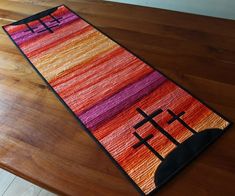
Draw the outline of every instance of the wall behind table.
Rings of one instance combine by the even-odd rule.
[[[232,19],[235,20],[235,0],[107,0],[109,1],[139,5],[157,8],[159,8],[177,11],[197,14],[222,18]]]

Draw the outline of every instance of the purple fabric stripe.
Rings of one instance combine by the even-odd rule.
[[[138,100],[151,92],[162,84],[166,79],[164,76],[159,73],[155,71],[154,71],[142,79],[127,87],[123,89],[123,90],[112,96],[108,99],[96,105],[87,111],[82,114],[78,116],[86,126],[92,130],[98,125],[103,122],[117,114],[124,109],[129,107],[133,104]]]
[[[18,38],[23,35],[25,35],[25,32],[23,31],[27,30],[27,28],[25,24],[25,29],[24,30],[20,30],[11,34],[11,37],[15,38],[14,39]],[[61,18],[66,19],[68,17],[74,16],[74,14],[70,12],[66,13],[65,15],[61,15],[58,17],[63,17]],[[38,25],[33,24],[35,25],[30,25],[31,28],[33,28],[39,25],[37,24]],[[46,19],[42,20],[45,22],[46,20],[46,24],[48,21],[52,21],[52,19],[50,20],[48,19],[44,20]],[[30,30],[29,32],[31,33]]]
[[[16,38],[11,37],[16,41],[16,43],[19,45],[26,41],[30,40],[31,39],[40,35],[50,33],[47,31],[45,31],[39,34],[37,32],[41,31],[41,30],[45,29],[41,24],[36,30],[35,28],[35,33],[29,32],[31,31],[27,32],[21,32],[20,35],[21,33],[20,37]],[[65,19],[66,20],[61,21],[60,25],[58,27],[54,27],[53,29],[55,32],[55,30],[60,28],[67,24],[68,23],[77,19],[79,18],[75,15],[74,15],[70,17]],[[49,25],[49,23],[45,23],[48,25]]]

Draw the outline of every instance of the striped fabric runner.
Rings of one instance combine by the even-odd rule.
[[[113,158],[141,192],[145,194],[149,194],[160,186],[155,179],[155,174],[161,164],[171,152],[190,138],[208,129],[220,129],[221,134],[230,123],[203,104],[176,84],[99,31],[64,5],[51,10],[45,15],[40,15],[36,18],[30,18],[5,26],[3,28],[31,63],[77,117],[79,120]]]

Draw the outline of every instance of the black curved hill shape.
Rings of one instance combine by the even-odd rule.
[[[155,183],[157,187],[159,187],[165,183],[167,181],[187,164],[201,152],[219,136],[224,132],[220,129],[207,129],[203,131],[193,135],[189,138],[179,145],[172,152],[168,154],[164,160],[159,166],[155,173]]]

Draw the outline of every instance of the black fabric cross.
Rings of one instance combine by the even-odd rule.
[[[135,149],[141,146],[142,145],[144,145],[162,161],[165,159],[156,151],[155,150],[149,143],[148,145],[148,140],[150,140],[153,136],[153,134],[151,134],[147,136],[144,138],[143,138],[136,132],[132,133],[135,135],[138,140],[139,138],[139,142],[132,146],[134,149]]]
[[[194,134],[198,133],[192,128],[183,120],[182,121],[181,116],[185,114],[185,112],[182,112],[177,115],[178,114],[176,114],[172,111],[168,109],[168,111],[167,109],[168,113],[173,117],[168,121],[168,124],[170,124],[174,122],[176,120],[179,122],[190,131]]]
[[[40,18],[39,21],[45,28],[47,30],[52,33],[53,33],[53,32],[50,27],[48,27]],[[42,32],[41,30],[40,32]]]
[[[57,21],[55,22],[60,23],[59,19],[63,18],[61,17],[57,18],[50,14],[49,15],[50,17],[54,19],[54,21]]]
[[[179,142],[166,131],[156,122],[155,121],[153,118],[163,112],[162,109],[159,109],[153,112],[152,114],[148,115],[142,110],[139,108],[135,109],[144,117],[144,119],[135,125],[134,128],[137,129],[146,123],[149,122],[158,130],[163,134],[172,142],[176,145],[179,145]]]
[[[60,25],[58,24],[57,24],[50,26],[46,25],[40,18],[38,20],[40,23],[45,29],[42,30],[37,32],[38,33],[44,32],[45,31],[49,31],[50,33],[54,33],[53,32],[52,28]],[[50,23],[53,22],[57,21],[55,22],[60,23],[59,19],[61,19],[61,17],[59,18],[54,17],[53,15],[49,14],[49,16],[54,20],[50,21]],[[34,28],[30,27],[30,26],[27,22],[26,25],[29,30],[26,31],[32,31],[30,32],[35,33],[34,29],[38,28],[36,27]]]
[[[31,28],[28,23],[25,24],[29,30],[26,31],[32,31],[30,32],[34,33],[34,28]]]
[[[135,109],[145,118],[132,127],[135,129],[137,129],[142,126],[146,123],[149,122],[158,130],[163,134],[172,142],[176,145],[179,145],[180,143],[166,131],[156,122],[153,118],[163,112],[163,110],[162,109],[158,109],[149,115],[139,108]],[[163,161],[164,159],[158,152],[154,150],[154,149],[148,142],[152,137],[153,139],[153,134],[151,134],[143,138],[136,132],[134,132],[135,137],[139,139],[139,142],[132,146],[135,149],[143,145],[144,145],[152,152],[161,160]],[[169,109],[166,111],[173,117],[166,123],[170,124],[177,120],[179,122],[190,131],[194,134],[197,134],[197,132],[192,128],[183,120],[180,118],[186,113],[184,112],[180,112],[179,114],[175,114],[174,112]]]

